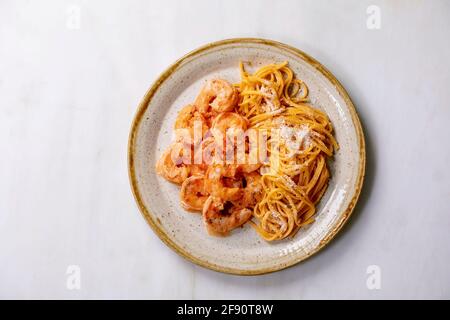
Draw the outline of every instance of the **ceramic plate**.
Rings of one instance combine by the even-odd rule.
[[[186,55],[169,67],[156,81],[145,95],[139,107],[131,128],[128,157],[131,186],[139,208],[149,225],[165,243],[179,254],[197,264],[218,271],[237,274],[259,274],[276,271],[293,265],[309,257],[323,247],[333,238],[350,216],[361,190],[365,165],[365,150],[363,134],[355,109],[347,93],[332,74],[318,62],[298,49],[276,42],[259,39],[231,39],[209,44]],[[206,80],[219,77],[235,83],[240,80],[238,65],[240,60],[251,62],[253,69],[268,63],[287,61],[297,76],[306,83],[310,91],[309,97],[313,106],[322,110],[329,116],[335,129],[335,135],[340,147],[333,160],[329,163],[332,176],[326,193],[319,203],[315,223],[303,228],[291,239],[270,243],[261,239],[249,225],[234,230],[229,237],[212,237],[207,234],[200,215],[183,211],[179,201],[179,186],[174,185],[155,174],[155,163],[172,139],[173,125],[178,111],[187,104],[193,102]]]

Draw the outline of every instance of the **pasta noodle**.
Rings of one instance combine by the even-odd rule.
[[[313,222],[317,204],[326,190],[330,174],[327,166],[326,159],[332,156],[338,145],[333,136],[333,129],[330,121],[324,113],[308,105],[308,88],[304,82],[296,78],[286,62],[264,66],[251,75],[245,71],[242,61],[240,65],[241,82],[236,85],[240,95],[237,112],[248,119],[252,128],[263,129],[270,133],[268,139],[269,162],[262,174],[263,198],[254,208],[253,212],[256,222],[251,222],[255,229],[264,239],[269,241],[282,239],[294,235],[303,226]],[[298,148],[292,148],[288,144],[295,144]]]

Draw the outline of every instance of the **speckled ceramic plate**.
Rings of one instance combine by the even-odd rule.
[[[150,226],[164,242],[182,256],[204,267],[223,272],[247,275],[273,272],[293,265],[309,257],[323,247],[333,238],[350,216],[357,200],[362,186],[365,164],[365,150],[363,133],[354,106],[345,90],[331,73],[318,62],[301,51],[280,43],[259,39],[230,39],[209,44],[186,55],[169,67],[156,81],[145,95],[139,107],[131,128],[128,157],[131,186],[139,208]],[[179,187],[166,181],[155,174],[155,163],[172,139],[172,129],[177,112],[185,105],[193,101],[206,79],[218,77],[234,82],[239,82],[238,64],[240,60],[251,61],[255,68],[268,63],[287,61],[293,70],[309,87],[311,104],[327,113],[332,121],[340,148],[330,163],[332,177],[326,193],[319,204],[315,222],[299,231],[294,238],[272,243],[268,243],[261,239],[249,225],[234,230],[230,236],[223,238],[212,237],[207,234],[200,215],[183,211],[179,201]]]

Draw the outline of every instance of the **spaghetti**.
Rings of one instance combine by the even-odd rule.
[[[241,81],[236,86],[240,94],[240,100],[236,111],[250,121],[251,128],[264,129],[269,133],[268,141],[269,164],[261,169],[262,176],[263,198],[254,207],[253,214],[256,219],[252,224],[256,230],[264,239],[269,241],[282,239],[294,235],[303,226],[313,222],[317,204],[326,190],[330,174],[325,160],[332,156],[338,145],[333,136],[333,129],[330,121],[324,113],[308,105],[308,88],[304,82],[296,78],[286,62],[264,66],[252,74],[246,72],[241,61],[240,65]]]

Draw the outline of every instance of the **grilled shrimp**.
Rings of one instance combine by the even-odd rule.
[[[187,165],[187,166],[189,170],[189,176],[201,176],[205,175],[207,168],[207,166],[206,165],[198,164],[190,164],[192,165]]]
[[[260,168],[262,164],[260,163],[256,163],[258,164],[240,164],[237,169],[244,173],[250,173],[254,172]]]
[[[202,131],[199,138],[204,136],[207,132],[209,128],[205,119],[196,109],[196,107],[192,105],[187,105],[179,111],[174,127],[177,130],[184,129],[188,130],[190,137],[193,138],[194,136],[194,125],[200,126]],[[181,131],[180,132],[176,132],[178,137],[182,133]]]
[[[216,144],[214,137],[206,137],[201,143],[195,150],[194,159],[195,163],[207,168],[209,164],[210,165],[220,163],[223,161],[223,155],[222,157],[223,152],[222,148],[220,144]]]
[[[209,167],[205,175],[205,188],[208,193],[216,197],[226,200],[236,200],[241,198],[243,190],[242,189],[242,183],[241,179],[235,179],[236,171],[236,165],[227,165],[223,166],[219,165]]]
[[[191,176],[185,180],[182,184],[180,192],[180,197],[182,206],[187,210],[194,211],[202,211],[203,206],[208,197],[208,195],[205,190],[204,185],[204,176]]]
[[[231,111],[235,106],[238,100],[238,94],[233,85],[224,80],[218,79],[213,80],[209,80],[206,84],[201,91],[194,104],[196,105],[201,114],[205,114],[209,111],[210,107],[213,111],[220,112]]]
[[[243,208],[248,207],[252,207],[258,203],[262,199],[263,195],[263,189],[261,183],[261,176],[255,172],[250,173],[243,173],[243,190],[242,197],[235,201],[232,201],[235,206]]]
[[[246,131],[248,124],[247,120],[243,117],[237,113],[231,112],[224,112],[217,115],[212,122],[211,129],[220,131],[224,136],[229,130],[233,130],[233,133],[239,130],[243,133]]]
[[[166,179],[172,182],[177,184],[181,184],[187,178],[189,174],[189,170],[188,166],[183,163],[182,158],[178,157],[177,159],[173,159],[172,152],[173,148],[171,147],[166,150],[158,161],[156,165],[156,173],[160,175]]]
[[[204,204],[202,214],[203,220],[210,235],[226,235],[230,231],[242,225],[252,217],[252,211],[247,208],[239,208],[234,206],[231,202],[222,200],[221,198],[210,196]]]
[[[245,132],[247,128],[247,120],[243,117],[236,113],[232,112],[225,112],[217,115],[214,119],[211,125],[211,132],[214,138],[215,138],[216,144],[221,146],[223,150],[223,155],[228,163],[236,161],[236,156],[239,150],[238,146],[242,146],[241,139],[245,138]]]
[[[257,157],[258,156],[253,157],[250,154],[246,153],[245,156],[245,163],[239,164],[238,166],[238,170],[243,173],[251,173],[259,169],[262,165],[262,164]],[[256,162],[255,160],[251,158],[255,158],[256,157]],[[254,161],[255,163],[250,163]],[[254,152],[257,153],[257,150]]]

